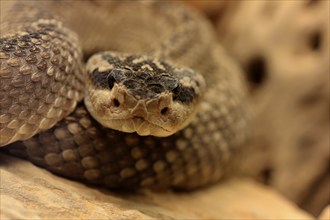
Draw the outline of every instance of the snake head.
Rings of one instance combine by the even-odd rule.
[[[104,52],[92,56],[87,63],[87,88],[85,98],[85,104],[93,117],[102,125],[109,128],[125,132],[135,132],[142,136],[149,135],[163,137],[171,135],[188,125],[195,114],[204,92],[205,84],[203,77],[199,74],[187,68],[179,68],[175,67],[171,64],[160,59],[153,58],[143,55],[121,55],[111,52]]]

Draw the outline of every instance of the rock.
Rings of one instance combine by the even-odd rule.
[[[321,213],[319,217],[318,216],[318,220],[329,220],[330,218],[330,205],[328,205]]]
[[[205,14],[206,16],[212,20],[216,20],[221,13],[223,9],[225,9],[226,4],[228,4],[226,0],[216,0],[218,1],[210,0],[202,0],[204,1],[198,0],[188,0],[190,1],[183,0],[182,2],[189,6],[198,10]],[[174,0],[176,1],[178,0]]]
[[[225,13],[220,17],[217,26],[220,41],[246,71],[246,77],[250,84],[250,98],[255,105],[254,134],[251,144],[254,149],[246,153],[246,172],[252,173],[258,171],[256,175],[264,178],[265,182],[274,187],[287,197],[316,216],[330,202],[329,193],[329,163],[330,159],[329,146],[329,38],[329,1],[235,1],[226,5]]]
[[[100,188],[86,185],[59,177],[26,161],[2,154],[0,154],[1,180],[1,219],[44,219],[51,218],[62,219],[66,218],[93,219],[176,219],[241,219],[245,218],[262,219],[312,219],[312,217],[302,211],[271,189],[263,186],[249,179],[236,179],[220,183],[214,186],[191,192],[153,192],[146,190],[135,192],[115,192]]]

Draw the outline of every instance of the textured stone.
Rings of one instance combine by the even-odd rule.
[[[329,54],[329,1],[233,1],[227,4],[225,12],[220,18],[217,24],[220,41],[245,70],[247,79],[250,84],[250,97],[255,106],[255,118],[253,122],[255,130],[254,138],[251,142],[254,149],[246,153],[246,168],[250,172],[255,172],[284,195],[304,208],[317,216],[330,201],[329,183],[330,185],[329,170],[330,153],[329,148]]]
[[[109,191],[103,188],[92,187],[56,176],[43,169],[37,167],[26,161],[0,154],[1,180],[0,184],[1,194],[1,219],[79,219],[202,219],[271,219],[313,219],[309,215],[300,210],[275,192],[248,179],[237,179],[220,183],[220,184],[193,192],[153,192],[149,191],[129,192],[119,192]]]
[[[192,0],[186,1],[188,0],[182,0],[182,2],[191,7],[201,11],[212,20],[214,20],[218,18],[221,14],[222,10],[225,10],[225,8],[228,3],[228,1],[226,0],[201,0]],[[173,0],[176,1],[178,0]]]
[[[317,218],[320,220],[329,220],[330,218],[330,205],[328,205],[321,213],[319,217]]]

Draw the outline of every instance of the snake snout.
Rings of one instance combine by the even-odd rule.
[[[162,116],[163,118],[167,116],[171,110],[171,106],[173,105],[173,99],[172,95],[167,95],[165,96],[161,96],[159,100],[158,106],[158,110],[161,118]]]
[[[115,85],[113,89],[113,91],[111,97],[111,101],[110,106],[116,108],[124,108],[127,103],[128,102],[126,96],[127,98],[127,91],[126,93],[125,89],[121,88],[117,85]]]
[[[138,103],[131,111],[132,116],[139,118],[147,119],[148,115],[148,111],[146,107],[144,102],[142,100],[138,102]]]
[[[151,100],[139,100],[135,106],[131,111],[132,116],[137,117],[143,118],[144,119],[148,119],[149,114],[151,114],[155,115],[159,117],[159,119],[163,119],[163,121],[167,121],[166,117],[170,111],[172,103],[172,97],[166,96],[167,97],[162,96],[158,98],[150,101]]]

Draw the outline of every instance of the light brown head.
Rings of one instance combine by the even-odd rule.
[[[85,104],[93,117],[101,124],[106,127],[125,132],[136,132],[140,135],[150,135],[163,137],[171,135],[184,127],[189,123],[196,112],[199,103],[204,92],[205,85],[203,77],[199,74],[189,69],[183,68],[175,68],[170,64],[161,60],[142,55],[121,55],[111,52],[104,52],[95,55],[89,59],[87,66],[88,78],[86,95],[85,96]]]

